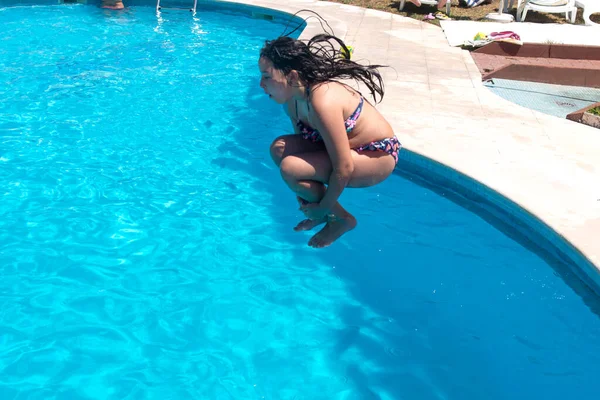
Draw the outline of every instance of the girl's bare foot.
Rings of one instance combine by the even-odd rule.
[[[407,0],[410,2],[414,4],[415,6],[420,7],[421,5],[421,4],[420,0]]]
[[[320,220],[316,220],[306,219],[300,222],[294,227],[294,231],[306,231],[311,230],[315,227],[328,221],[325,217],[324,219]]]
[[[294,231],[306,231],[311,230],[315,227],[323,223],[327,222],[327,221],[326,217],[321,220],[314,220],[306,219],[300,222],[294,227]],[[300,206],[308,204],[308,201],[305,200],[298,196],[296,197]]]
[[[356,220],[353,216],[348,214],[348,215],[342,218],[337,217],[337,218],[329,220],[323,229],[316,234],[309,240],[308,245],[317,248],[322,248],[330,245],[345,233],[353,229],[357,224]]]

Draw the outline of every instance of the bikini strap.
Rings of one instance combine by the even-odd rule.
[[[295,98],[295,109],[296,113],[295,117],[297,121],[300,121],[299,117],[298,110],[297,100]]]

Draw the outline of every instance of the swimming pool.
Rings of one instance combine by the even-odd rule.
[[[524,81],[520,81],[495,78],[489,81],[484,82],[484,86],[500,97],[524,107],[561,118],[566,118],[567,115],[594,104],[600,97],[600,89],[588,87],[570,86]]]
[[[187,13],[163,13],[159,20],[151,7],[134,7],[128,12],[109,14],[90,6],[0,8],[5,33],[0,48],[0,178],[2,193],[0,228],[0,398],[80,399],[404,399],[562,399],[594,396],[600,355],[599,301],[556,261],[519,243],[432,188],[415,183],[398,174],[373,189],[346,191],[341,201],[358,218],[359,226],[330,248],[315,251],[305,245],[311,235],[290,230],[302,216],[267,155],[271,139],[290,129],[281,112],[259,89],[256,55],[264,40],[280,34],[284,26],[240,14],[201,10],[196,20]]]

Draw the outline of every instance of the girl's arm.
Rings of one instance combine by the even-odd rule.
[[[343,108],[340,100],[335,99],[335,91],[324,87],[320,90],[312,93],[311,100],[311,104],[314,111],[314,117],[312,122],[319,131],[324,142],[332,164],[332,173],[329,178],[328,187],[324,196],[319,205],[329,212],[336,202],[349,181],[354,170],[354,166],[344,121]]]

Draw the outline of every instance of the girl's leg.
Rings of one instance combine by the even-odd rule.
[[[270,146],[270,154],[273,161],[278,167],[285,157],[296,154],[318,151],[324,151],[325,147],[323,142],[313,142],[304,138],[299,134],[291,134],[277,137]],[[314,220],[306,219],[298,223],[294,228],[295,231],[301,231],[310,230],[319,225],[326,222],[326,219],[320,220]],[[297,194],[297,199],[299,206],[312,201]],[[319,198],[322,198],[322,193]]]
[[[286,156],[280,163],[280,171],[283,178],[290,188],[299,196],[310,202],[317,202],[321,200],[326,190],[324,184],[328,182],[332,172],[332,165],[327,152],[323,150]],[[392,156],[386,153],[378,151],[366,151],[359,153],[352,151],[354,170],[347,187],[366,187],[374,185],[386,179],[391,173],[396,165]],[[354,228],[356,221],[338,202],[331,211],[334,217],[328,220],[326,226],[310,239],[309,245],[316,247],[324,247],[329,245],[346,232]]]
[[[282,161],[286,156],[302,153],[325,150],[325,146],[323,142],[313,142],[304,138],[298,134],[290,134],[277,137],[272,143],[270,147],[270,153],[273,160],[278,167]]]

